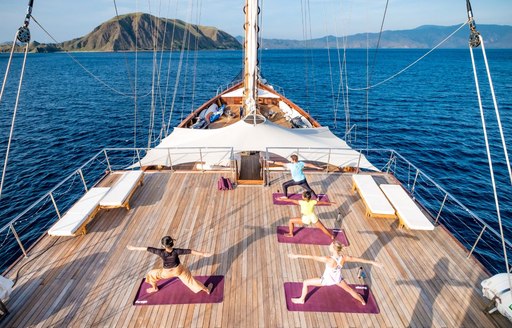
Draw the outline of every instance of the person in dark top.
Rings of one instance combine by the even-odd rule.
[[[161,244],[165,249],[150,247],[138,247],[127,245],[128,250],[147,251],[161,257],[163,261],[163,269],[154,269],[148,272],[146,276],[146,282],[150,284],[151,288],[146,289],[148,293],[152,293],[158,291],[157,282],[160,280],[174,277],[178,277],[187,287],[195,293],[203,291],[210,295],[213,285],[211,282],[207,287],[193,277],[188,268],[187,268],[180,263],[179,255],[191,254],[205,257],[209,257],[213,255],[212,253],[201,252],[189,249],[174,248],[174,240],[171,236],[166,236],[161,239]]]

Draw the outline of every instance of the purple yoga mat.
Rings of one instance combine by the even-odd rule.
[[[286,226],[277,226],[277,237],[279,243],[312,244],[319,245],[328,245],[332,243],[331,239],[318,228],[296,227],[294,229],[294,236],[290,237],[284,236],[289,232],[289,228]],[[327,229],[335,235],[335,239],[341,242],[345,246],[349,246],[348,240],[343,230],[339,229]]]
[[[273,193],[273,204],[278,205],[297,205],[292,203],[280,200],[277,198],[284,196],[284,194],[282,193]],[[329,197],[325,194],[318,194],[318,199],[319,201],[330,202]],[[302,200],[302,194],[289,194],[287,198],[297,200]],[[331,206],[329,205],[317,205],[320,206]],[[317,199],[314,197],[312,197],[312,199]]]
[[[159,281],[158,286],[159,290],[157,292],[148,294],[145,289],[152,287],[143,279],[135,298],[133,305],[153,305],[176,304],[186,304],[209,303],[219,303],[223,301],[224,276],[195,276],[195,278],[206,286],[210,283],[214,284],[212,291],[209,295],[201,291],[196,294],[189,289],[177,278],[172,278]]]
[[[348,285],[357,291],[363,298],[367,304],[363,305],[340,287],[334,286],[310,287],[304,304],[296,304],[292,303],[291,298],[297,298],[301,296],[302,283],[298,282],[287,282],[284,285],[287,308],[290,311],[317,312],[333,312],[356,313],[367,313],[376,314],[380,312],[379,308],[373,295],[367,285],[353,285]]]

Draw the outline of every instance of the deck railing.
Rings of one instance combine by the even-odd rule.
[[[430,215],[435,224],[443,224],[468,251],[468,257],[474,256],[492,273],[504,272],[505,268],[501,246],[500,234],[488,223],[481,219],[426,174],[398,153],[387,149],[357,150],[363,155],[379,170],[393,174]],[[19,257],[33,255],[29,249],[84,193],[89,188],[97,184],[108,172],[136,166],[147,153],[147,148],[107,148],[100,151],[21,213],[0,228],[0,272],[2,272]],[[220,149],[196,148],[180,149],[197,155],[197,162],[202,162],[202,157],[210,151],[218,152]],[[326,158],[336,149],[322,148],[314,152],[325,152],[321,157]],[[512,244],[506,239],[507,252],[512,251]],[[233,159],[233,149],[225,149]],[[235,169],[231,165],[228,169],[232,174]],[[293,148],[294,152],[300,153],[301,149]],[[301,151],[312,151],[308,148]]]
[[[85,192],[103,179],[109,171],[136,169],[140,168],[141,159],[146,155],[148,150],[144,148],[105,148],[96,154],[22,212],[0,228],[0,273],[21,256],[27,257],[32,254],[29,249],[79,198],[83,196]],[[221,152],[225,153],[225,157],[233,159],[233,149],[229,147],[213,147],[207,148],[195,147],[179,148],[180,152],[187,152],[195,163],[204,163],[203,158],[213,153],[217,155]],[[173,151],[178,148],[160,148],[169,151],[171,171],[180,169],[173,165]],[[228,174],[234,174],[233,161],[229,161]],[[198,171],[205,171],[203,166],[199,165]]]
[[[437,183],[429,176],[397,152],[389,149],[368,149],[360,150],[352,149],[359,152],[360,156],[364,155],[371,163],[381,171],[393,174],[418,203],[426,210],[433,219],[432,223],[446,227],[450,232],[466,249],[469,257],[473,256],[479,260],[490,273],[506,272],[506,267],[501,245],[501,237],[495,228],[478,216]],[[291,153],[299,154],[304,153],[314,153],[316,157],[329,158],[329,154],[343,149],[337,148],[283,148],[279,149],[289,149]],[[504,240],[509,254],[512,250],[512,244],[509,240]],[[267,161],[273,148],[268,148],[265,157]],[[268,177],[268,165],[266,165],[264,177]]]

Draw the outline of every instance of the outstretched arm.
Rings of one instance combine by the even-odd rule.
[[[337,205],[335,204],[337,203],[333,202],[317,201],[317,205]]]
[[[321,262],[327,262],[330,258],[323,256],[304,255],[298,254],[289,253],[288,256],[289,257],[293,259],[297,259],[301,258],[306,259],[310,259]]]
[[[269,160],[268,163],[277,165],[282,166],[286,165],[287,163],[276,161]]]
[[[129,250],[144,251],[148,250],[147,249],[147,247],[138,247],[130,245],[128,245],[125,247]]]
[[[383,264],[380,263],[375,261],[369,260],[364,259],[350,256],[345,256],[345,261],[348,262],[353,262],[364,263],[374,265],[381,268],[383,267]]]
[[[205,257],[210,257],[214,254],[212,253],[202,252],[194,250],[191,250],[191,254],[193,255]]]
[[[313,164],[307,163],[305,163],[304,166],[307,167],[316,169],[321,170],[325,169],[324,168],[317,166]]]
[[[282,201],[292,203],[298,205],[299,205],[299,204],[298,200],[287,198],[278,198],[279,201]]]

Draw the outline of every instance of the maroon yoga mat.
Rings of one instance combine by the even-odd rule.
[[[284,236],[289,232],[289,228],[286,226],[277,226],[277,237],[279,243],[312,244],[319,245],[328,245],[332,243],[331,239],[318,228],[300,227],[294,227],[294,236],[290,237]],[[335,235],[335,239],[341,242],[345,246],[349,246],[348,240],[343,230],[341,229],[327,229]]]
[[[290,311],[319,312],[334,312],[357,313],[368,313],[375,314],[380,313],[379,308],[373,295],[367,285],[354,285],[350,284],[349,286],[356,290],[363,298],[367,304],[363,305],[340,287],[335,286],[310,287],[304,304],[296,304],[292,303],[291,298],[297,298],[301,296],[302,283],[298,282],[287,282],[284,285],[287,308]]]
[[[284,194],[282,193],[273,193],[273,204],[278,205],[297,205],[292,203],[280,200],[277,198],[284,196]],[[318,194],[318,199],[319,201],[330,202],[329,197],[325,194]],[[297,200],[302,200],[302,194],[289,194],[287,198]],[[328,205],[317,205],[320,206],[331,206],[327,204]],[[312,197],[312,199],[317,199],[314,197]]]
[[[159,281],[158,286],[159,290],[157,292],[148,294],[145,289],[152,287],[143,279],[135,298],[133,305],[153,305],[176,304],[186,304],[209,303],[219,303],[223,301],[224,276],[195,276],[195,278],[206,286],[210,283],[214,284],[212,291],[209,295],[202,291],[195,293],[189,289],[177,278],[172,278]]]

